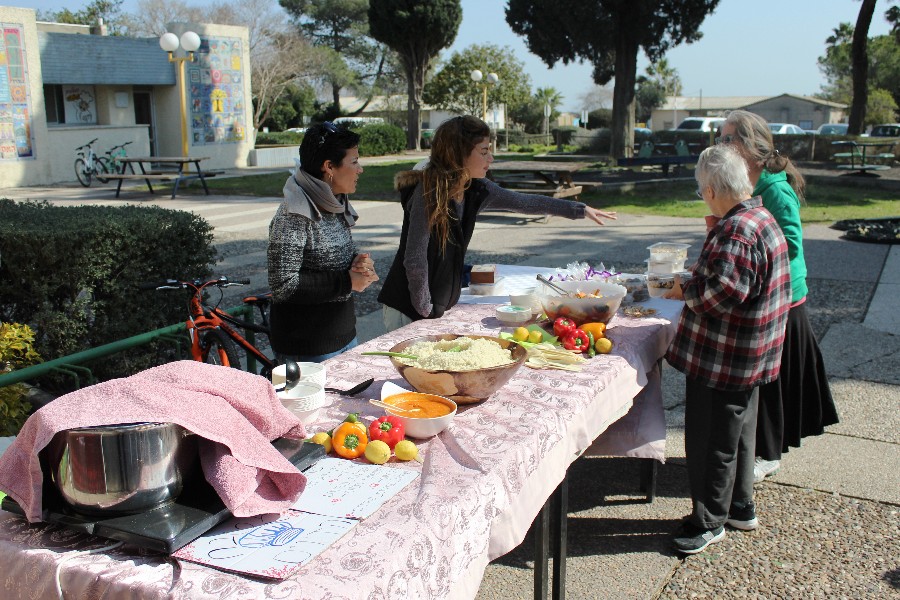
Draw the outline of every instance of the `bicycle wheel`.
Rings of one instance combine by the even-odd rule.
[[[75,160],[74,165],[76,176],[81,185],[85,187],[90,187],[91,183],[91,172],[89,171],[85,162],[81,157]]]
[[[111,172],[105,157],[95,157],[94,162],[94,174],[97,180],[104,184],[109,182],[109,178],[103,176],[106,174]]]
[[[239,369],[241,368],[239,358],[233,343],[224,332],[219,329],[209,329],[202,333],[200,340],[200,344],[203,360],[205,363],[223,366],[228,366]]]

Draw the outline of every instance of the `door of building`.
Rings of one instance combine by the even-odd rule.
[[[135,111],[135,123],[139,125],[146,125],[148,129],[148,133],[150,149],[150,156],[157,156],[157,145],[152,90],[135,88],[133,92]]]

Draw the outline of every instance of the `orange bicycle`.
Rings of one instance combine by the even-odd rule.
[[[249,285],[249,280],[232,280],[224,275],[216,279],[185,281],[170,279],[162,282],[141,284],[139,288],[143,290],[169,290],[188,289],[192,291],[188,303],[189,319],[185,322],[191,341],[190,353],[193,360],[213,364],[241,368],[240,358],[236,347],[243,348],[249,361],[252,357],[262,365],[260,375],[269,378],[275,363],[235,329],[240,328],[257,333],[269,334],[268,312],[271,302],[271,293],[242,298],[244,303],[256,307],[259,311],[262,323],[258,324],[237,318],[219,307],[224,294],[223,289],[227,287]],[[204,301],[204,290],[211,287],[219,288],[219,299],[214,305]]]

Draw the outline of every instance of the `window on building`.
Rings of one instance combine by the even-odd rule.
[[[65,123],[65,111],[63,97],[62,86],[58,85],[43,85],[45,104],[46,119],[48,124],[61,124]]]

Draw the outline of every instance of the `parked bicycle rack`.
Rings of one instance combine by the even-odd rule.
[[[184,356],[183,351],[188,346],[184,321],[173,325],[127,338],[35,365],[0,375],[0,388],[54,373],[59,373],[71,376],[75,381],[76,389],[81,387],[81,376],[84,375],[89,385],[97,381],[90,369],[82,364],[160,340],[173,342],[179,349],[179,355]],[[240,317],[252,323],[254,315],[252,305],[241,305],[226,311],[230,314]],[[256,361],[252,356],[248,356],[246,371],[256,373],[257,369]],[[255,333],[245,329],[244,336],[250,343],[255,345]]]

